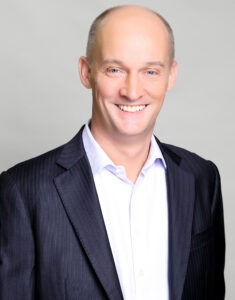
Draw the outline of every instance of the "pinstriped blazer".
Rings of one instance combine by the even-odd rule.
[[[92,174],[82,141],[82,130],[67,144],[38,157],[15,166],[0,175],[0,300],[69,300],[104,299],[119,300],[123,298],[106,231]],[[223,213],[219,173],[213,163],[183,149],[158,142],[167,164],[167,178],[169,225],[169,284],[170,300],[217,300],[224,299],[225,288],[224,283],[224,257],[225,247]]]

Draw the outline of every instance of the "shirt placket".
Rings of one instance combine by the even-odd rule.
[[[131,212],[130,216],[131,230],[131,242],[132,246],[133,264],[133,273],[135,285],[135,300],[139,300],[142,299],[141,296],[144,285],[145,277],[145,261],[144,257],[146,247],[144,229],[142,210],[143,208],[142,203],[143,199],[141,199],[138,186],[134,186],[132,191],[131,198]]]

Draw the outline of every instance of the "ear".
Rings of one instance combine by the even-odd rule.
[[[79,58],[78,65],[78,69],[81,83],[87,88],[90,89],[91,87],[91,77],[89,65],[87,59],[87,57],[83,56]]]
[[[169,76],[168,85],[167,89],[168,91],[172,89],[174,86],[176,81],[178,70],[178,65],[176,61],[174,60],[172,64]]]

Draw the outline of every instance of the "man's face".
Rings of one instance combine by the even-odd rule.
[[[88,88],[92,88],[93,99],[92,120],[91,129],[104,137],[119,139],[125,137],[125,138],[150,136],[152,134],[155,122],[164,100],[166,91],[172,87],[175,80],[176,72],[176,63],[170,64],[168,35],[164,26],[158,18],[148,12],[147,18],[140,14],[139,19],[137,14],[126,16],[117,14],[104,21],[97,37],[97,46],[92,58],[91,68],[90,72],[85,58],[81,58],[80,64],[85,70],[79,72],[86,75],[85,82],[83,82]]]

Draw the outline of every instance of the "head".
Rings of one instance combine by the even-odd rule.
[[[91,129],[96,138],[120,139],[124,138],[129,140],[133,137],[142,138],[151,136],[158,113],[159,113],[165,97],[166,92],[173,87],[176,77],[177,65],[174,59],[174,40],[172,31],[168,23],[158,14],[148,9],[138,6],[120,6],[108,10],[102,13],[93,23],[90,30],[87,47],[87,56],[80,57],[79,64],[79,69],[81,81],[85,87],[92,89],[93,100]]]

